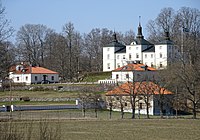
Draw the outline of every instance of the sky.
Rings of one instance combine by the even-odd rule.
[[[141,24],[143,28],[143,35],[146,36],[148,35],[145,29],[146,25],[149,20],[154,20],[163,8],[170,7],[176,10],[180,9],[182,7],[187,7],[196,8],[200,10],[200,0],[0,0],[2,4],[6,9],[6,18],[11,21],[10,25],[15,28],[15,33],[12,39],[15,38],[16,34],[20,27],[26,24],[43,24],[61,34],[63,25],[71,21],[74,24],[75,30],[79,31],[82,35],[84,33],[88,33],[94,28],[106,28],[120,32],[124,33],[132,29],[136,34],[139,20],[139,16],[141,16]]]

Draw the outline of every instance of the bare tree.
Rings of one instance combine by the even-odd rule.
[[[9,39],[14,32],[13,26],[12,28],[9,23],[10,23],[8,19],[5,18],[5,7],[2,6],[1,1],[0,4],[0,63],[1,61],[0,68],[0,80],[3,80],[7,75],[8,69],[12,62],[13,61],[12,57],[12,53],[13,53],[11,49],[12,45],[11,43],[6,40]]]
[[[149,113],[149,108],[151,107],[150,104],[151,98],[153,95],[155,90],[155,86],[152,82],[148,81],[143,81],[140,85],[139,90],[141,93],[140,97],[141,96],[143,101],[145,102],[146,108],[147,119],[148,119],[150,118]]]
[[[14,61],[15,59],[15,50],[13,46],[10,42],[4,42],[0,44],[0,63],[1,61],[0,66],[0,80],[6,79],[5,78],[8,74],[9,68]]]
[[[5,10],[6,10],[4,6],[3,8],[1,1],[0,3],[0,44],[2,41],[6,41],[9,37],[11,37],[14,32],[14,31],[13,27],[10,26],[10,22],[9,20],[5,18]]]
[[[27,61],[35,65],[40,65],[44,66],[44,57],[46,52],[45,43],[45,39],[49,32],[53,31],[44,25],[36,24],[27,24],[23,26],[22,26],[17,33],[17,38],[18,48],[20,51],[24,61]]]
[[[200,82],[199,78],[200,80],[199,74],[200,76],[200,70],[199,72],[200,66],[198,65],[195,66],[191,65],[184,65],[182,64],[178,66],[178,63],[176,67],[177,68],[178,68],[175,74],[176,74],[178,79],[179,77],[181,82],[179,86],[182,85],[182,89],[181,91],[185,94],[183,94],[185,98],[187,101],[186,105],[188,109],[192,111],[193,115],[193,118],[196,119],[197,109],[198,111],[198,105],[200,102],[200,94],[199,90],[200,88],[199,84]]]

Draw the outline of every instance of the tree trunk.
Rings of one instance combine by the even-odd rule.
[[[112,117],[112,105],[110,105],[110,120]]]
[[[147,102],[147,109],[146,107],[147,113],[147,119],[151,118],[149,116],[149,106]]]
[[[122,102],[121,104],[121,119],[125,118],[124,117],[124,108]]]
[[[196,105],[194,101],[193,103],[193,110],[192,108],[193,115],[193,119],[196,119]]]
[[[147,110],[147,119],[151,118],[149,116],[149,96],[147,95],[146,110]]]
[[[135,97],[130,96],[131,105],[132,111],[132,119],[135,119]]]

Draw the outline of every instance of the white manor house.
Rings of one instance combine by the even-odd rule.
[[[138,28],[138,33],[135,40],[129,45],[124,45],[117,40],[116,33],[114,33],[113,37],[113,41],[109,44],[103,47],[103,71],[111,71],[128,64],[129,63],[142,63],[148,66],[153,67],[157,69],[162,69],[166,68],[169,64],[175,60],[178,52],[178,50],[170,39],[169,34],[169,32],[165,32],[165,38],[158,44],[153,44],[144,39],[144,37],[142,34],[142,28],[140,24],[140,22]]]

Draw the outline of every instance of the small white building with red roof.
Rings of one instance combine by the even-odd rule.
[[[22,64],[17,64],[19,65],[15,65],[10,68],[9,77],[15,83],[23,83],[27,85],[41,83],[55,83],[59,82],[59,76],[58,72],[53,71],[43,67],[33,66]]]

